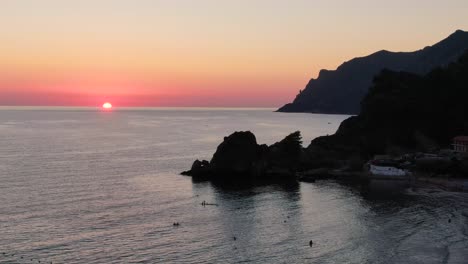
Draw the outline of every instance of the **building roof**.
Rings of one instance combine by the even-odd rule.
[[[468,143],[468,136],[458,136],[454,138],[454,141],[467,141]]]

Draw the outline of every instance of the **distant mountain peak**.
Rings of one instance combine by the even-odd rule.
[[[455,32],[451,34],[446,38],[435,44],[433,46],[440,44],[438,43],[443,43],[449,41],[457,41],[461,38],[468,38],[468,32],[466,31],[460,30],[456,30]]]
[[[392,53],[392,52],[384,49],[382,50],[381,50],[375,53],[385,53],[383,54],[388,53]]]

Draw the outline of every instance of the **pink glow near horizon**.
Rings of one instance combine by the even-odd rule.
[[[468,1],[453,0],[441,1],[429,0],[395,1],[358,0],[354,1],[304,0],[291,1],[263,0],[240,1],[184,0],[171,1],[91,0],[70,1],[54,0],[16,0],[1,2],[0,19],[0,105],[22,105],[101,106],[103,102],[110,101],[116,106],[183,106],[278,107],[293,100],[295,96],[320,69],[334,69],[344,61],[383,49],[398,51],[413,51],[441,40],[457,29],[468,29]]]
[[[98,106],[107,101],[112,102],[113,105],[122,107],[183,106],[205,107],[209,106],[222,107],[270,107],[280,105],[287,100],[291,100],[291,92],[284,88],[288,83],[264,83],[256,81],[237,82],[233,81],[226,84],[220,83],[208,84],[200,86],[176,83],[172,84],[167,83],[162,87],[157,84],[153,85],[149,83],[125,83],[113,82],[107,83],[85,84],[65,82],[61,83],[29,81],[0,81],[1,92],[0,105],[23,105],[62,106]],[[218,90],[222,84],[223,90]],[[255,85],[251,89],[249,85]],[[152,88],[159,87],[159,89]]]

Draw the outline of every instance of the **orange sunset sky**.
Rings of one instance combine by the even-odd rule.
[[[433,44],[459,29],[468,30],[468,1],[450,0],[403,1],[357,0],[353,1],[319,0],[274,1],[258,0],[217,1],[147,0],[85,0],[75,1],[53,0],[2,0],[0,6],[0,105],[36,105],[97,106],[108,100],[116,106],[202,106],[277,107],[291,100],[321,68],[334,69],[341,63],[354,57],[366,55],[382,49],[397,51],[413,51]]]

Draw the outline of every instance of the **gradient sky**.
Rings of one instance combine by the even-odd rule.
[[[0,105],[68,105],[97,106],[108,100],[118,106],[260,106],[277,107],[291,100],[321,68],[334,69],[344,61],[383,49],[395,51],[413,51],[441,40],[458,29],[468,30],[468,0],[404,0],[383,1],[377,0],[291,0],[287,1],[247,0],[226,1],[220,0],[160,0],[0,0]]]

